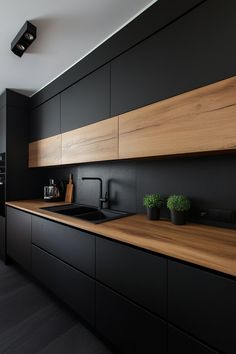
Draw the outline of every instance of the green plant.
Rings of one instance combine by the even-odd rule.
[[[162,199],[160,195],[161,194],[155,193],[157,194],[149,194],[144,196],[143,201],[144,206],[146,206],[148,208],[155,208],[153,207],[161,208],[163,205],[164,204]]]
[[[173,195],[169,197],[167,201],[167,208],[171,210],[179,212],[183,212],[189,210],[190,208],[190,202],[188,198],[183,195]]]

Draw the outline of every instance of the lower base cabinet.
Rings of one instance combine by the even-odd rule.
[[[31,272],[31,214],[15,209],[16,208],[7,207],[7,255],[15,261],[28,272]]]
[[[98,283],[96,285],[96,330],[102,337],[110,342],[116,353],[129,354],[165,354],[167,349],[166,347],[167,339],[167,324],[157,317],[114,292],[102,285]]]
[[[95,324],[95,281],[77,270],[37,247],[32,245],[32,274],[43,284],[74,310],[87,322],[93,327]]]
[[[198,341],[187,335],[175,328],[171,326],[168,326],[168,354],[175,354],[179,353],[184,354],[217,354],[217,352],[207,347]]]

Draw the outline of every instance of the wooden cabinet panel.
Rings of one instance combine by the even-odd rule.
[[[84,78],[72,86],[66,89],[61,95],[61,131],[62,133],[88,125],[100,121],[109,117],[110,115],[110,64],[107,64]]]
[[[26,213],[7,206],[7,254],[18,263],[27,271],[31,272],[31,214]]]
[[[169,321],[176,325],[180,328],[187,331],[206,343],[222,352],[229,354],[234,354],[236,346],[235,327],[236,329],[236,281],[229,279],[189,266],[178,263],[173,261],[169,261],[168,270],[168,309]]]
[[[97,283],[96,286],[96,330],[113,345],[115,352],[126,354],[142,354],[146,353],[151,354],[166,354],[167,332],[167,326],[165,322],[127,300],[121,296],[101,285]]]
[[[61,261],[45,252],[35,246],[32,246],[32,274],[74,310],[85,320],[91,325],[94,326],[94,320],[95,310],[94,306],[95,302],[95,281]]]
[[[33,142],[29,144],[29,159],[28,166],[31,167],[39,167],[56,165],[60,165],[61,163],[61,135],[57,135],[52,137]]]
[[[62,164],[76,163],[109,160],[113,160],[118,158],[118,117],[114,117],[112,118],[77,129],[62,134]]]
[[[32,216],[32,243],[47,251],[53,255],[68,263],[78,269],[92,276],[95,276],[95,236],[88,233],[59,224],[36,216]]]
[[[30,142],[31,142],[47,138],[61,133],[61,127],[60,129],[61,124],[60,117],[60,95],[58,95],[36,108],[31,111],[30,116],[30,129],[29,127]]]
[[[128,246],[97,237],[96,240],[96,276],[98,280],[105,284],[139,304],[159,315],[166,318],[167,300],[167,260],[156,255],[148,254],[141,250],[138,250]]]
[[[144,107],[119,116],[119,158],[131,158],[153,156],[164,156],[180,154],[208,152],[236,149],[236,122],[235,118],[236,112],[236,76],[199,89]]]
[[[195,339],[172,326],[168,325],[168,354],[174,354],[178,353],[185,354],[217,354],[216,350],[211,349]]]

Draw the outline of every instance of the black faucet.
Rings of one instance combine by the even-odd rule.
[[[103,196],[103,182],[101,178],[97,177],[82,177],[82,180],[96,180],[100,182],[100,189],[99,204],[99,208],[102,209],[103,207],[103,203],[109,202],[108,201],[108,194],[106,191],[105,196],[104,198]]]

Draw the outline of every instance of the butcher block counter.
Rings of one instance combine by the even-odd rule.
[[[98,224],[59,214],[46,210],[40,209],[48,206],[65,205],[65,202],[55,203],[47,203],[41,200],[23,200],[5,203],[9,206],[64,224],[99,235],[123,242],[140,248],[188,262],[230,275],[236,276],[236,231],[227,229],[190,223],[182,226],[173,225],[170,221],[153,221],[147,220],[146,215],[134,215]]]

